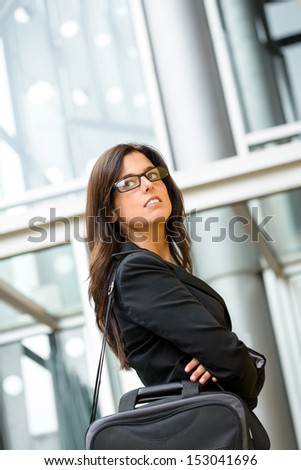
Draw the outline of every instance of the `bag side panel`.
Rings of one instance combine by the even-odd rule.
[[[181,449],[185,450],[190,449],[195,450],[208,449],[242,449],[242,438],[240,426],[240,420],[235,411],[227,405],[221,404],[206,404],[190,403],[180,407],[176,406],[165,409],[164,405],[160,405],[160,410],[155,410],[156,407],[148,407],[143,410],[139,409],[138,421],[136,411],[121,413],[111,417],[104,422],[99,421],[99,425],[89,436],[87,433],[87,449],[103,450],[124,450]]]

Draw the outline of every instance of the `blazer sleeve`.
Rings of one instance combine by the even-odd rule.
[[[174,344],[183,352],[197,358],[213,376],[217,377],[219,382],[227,389],[240,395],[252,407],[256,406],[258,391],[257,386],[258,376],[256,364],[250,355],[247,346],[239,339],[235,333],[219,323],[209,311],[197,300],[164,261],[141,250],[138,257],[129,255],[122,261],[118,270],[117,280],[121,303],[132,321]]]

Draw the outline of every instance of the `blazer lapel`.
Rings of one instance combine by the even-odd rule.
[[[176,265],[163,260],[172,270],[174,270],[178,278],[184,283],[203,291],[204,292],[219,301],[227,311],[227,307],[222,297],[212,288],[208,284],[197,277],[189,273],[182,268]],[[127,241],[122,244],[121,249],[119,255],[117,252],[114,256],[117,258],[121,257],[132,252],[138,251],[143,249],[131,242]],[[159,256],[153,253],[152,252],[153,256]]]
[[[224,307],[227,311],[227,308],[224,299],[211,287],[205,282],[199,278],[189,273],[183,269],[175,265],[174,268],[178,278],[184,283],[203,291],[204,292],[219,301]]]

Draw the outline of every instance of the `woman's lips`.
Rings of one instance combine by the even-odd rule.
[[[145,207],[147,207],[158,204],[158,203],[162,202],[160,198],[156,196],[154,196],[149,199],[148,200],[144,206]]]

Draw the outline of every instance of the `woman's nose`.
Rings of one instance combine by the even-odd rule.
[[[143,191],[147,191],[151,188],[153,187],[153,183],[150,181],[144,176],[142,176],[141,179],[141,186],[143,190]]]

